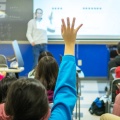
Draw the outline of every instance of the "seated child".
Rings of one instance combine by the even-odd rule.
[[[38,62],[40,61],[42,57],[46,56],[50,56],[53,57],[53,55],[48,51],[44,51],[39,55]],[[35,76],[35,71],[37,66],[36,65],[35,69],[34,69],[28,73],[28,78],[34,78]]]
[[[8,90],[8,89],[13,82],[17,80],[15,79],[17,78],[8,76],[4,78],[0,81],[0,120],[11,120],[9,116],[7,116],[4,110],[4,103],[6,102],[6,98]]]
[[[53,57],[49,56],[44,56],[46,57],[42,57],[38,64],[36,68],[35,77],[37,79],[44,85],[47,91],[47,92],[49,103],[53,102],[53,95],[55,86],[58,73],[58,69],[59,69],[58,65],[56,61]]]
[[[112,94],[113,92],[112,98],[113,103],[117,94],[118,95],[120,92],[120,84],[119,83],[115,85],[113,85]],[[118,66],[117,68],[116,66],[115,73],[115,79],[119,79],[120,77],[120,66]]]

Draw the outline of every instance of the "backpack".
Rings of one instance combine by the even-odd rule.
[[[93,114],[100,116],[105,113],[105,104],[103,100],[100,100],[100,98],[98,96],[93,102],[91,105],[90,109],[89,107],[89,111],[92,115]]]

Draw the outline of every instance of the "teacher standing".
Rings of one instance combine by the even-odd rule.
[[[28,40],[32,46],[33,56],[34,57],[33,64],[33,68],[35,68],[38,62],[38,58],[41,52],[46,51],[47,49],[48,38],[47,37],[47,28],[46,24],[43,19],[42,17],[43,13],[43,10],[41,8],[37,8],[35,12],[35,18],[30,20],[28,23],[27,31],[26,35]]]

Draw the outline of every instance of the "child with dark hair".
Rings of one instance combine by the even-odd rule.
[[[44,51],[39,55],[38,62],[40,61],[42,57],[46,56],[50,56],[53,57],[52,53],[51,53],[48,51]],[[35,73],[37,65],[33,70],[28,73],[28,78],[34,78],[35,77]]]
[[[54,104],[51,111],[51,115],[50,116],[50,111],[45,87],[42,85],[40,81],[33,79],[28,79],[28,78],[16,81],[11,85],[7,95],[7,97],[5,106],[6,114],[12,116],[12,120],[61,120],[72,120],[72,113],[77,99],[76,86],[76,66],[74,54],[75,44],[77,32],[83,24],[80,25],[75,29],[74,30],[75,18],[73,18],[72,24],[70,27],[70,21],[68,17],[67,19],[67,26],[65,23],[63,18],[62,20],[62,24],[61,31],[65,44],[64,57],[63,55],[62,61],[60,66],[54,93]]]
[[[6,98],[8,90],[8,89],[13,82],[17,80],[15,77],[12,77],[8,76],[4,78],[0,81],[0,120],[10,120],[10,117],[5,114],[4,107],[4,103],[6,102]]]
[[[45,87],[47,91],[49,103],[52,103],[53,101],[53,95],[56,82],[58,73],[58,65],[56,61],[53,57],[49,56],[44,56],[46,57],[42,57],[37,66],[35,74],[35,78],[41,81],[41,82]]]
[[[114,67],[120,66],[120,42],[118,42],[117,47],[117,51],[116,49],[117,56],[113,59],[109,61],[108,66],[108,79],[111,80],[114,78],[110,75],[110,69]]]
[[[48,101],[46,93],[46,89],[44,87],[41,83],[40,81],[30,78],[21,78],[23,79],[19,79],[12,84],[8,92],[7,100],[6,101],[5,108],[7,115],[9,115],[13,117],[13,119],[11,120],[40,120],[40,118],[44,118],[45,117],[49,118],[50,111],[49,110]]]
[[[40,61],[42,57],[48,56],[55,57],[52,55],[53,54],[48,51],[44,51],[39,55],[38,62]]]

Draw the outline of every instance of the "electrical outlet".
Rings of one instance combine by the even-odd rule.
[[[78,66],[82,66],[82,60],[78,60]]]

